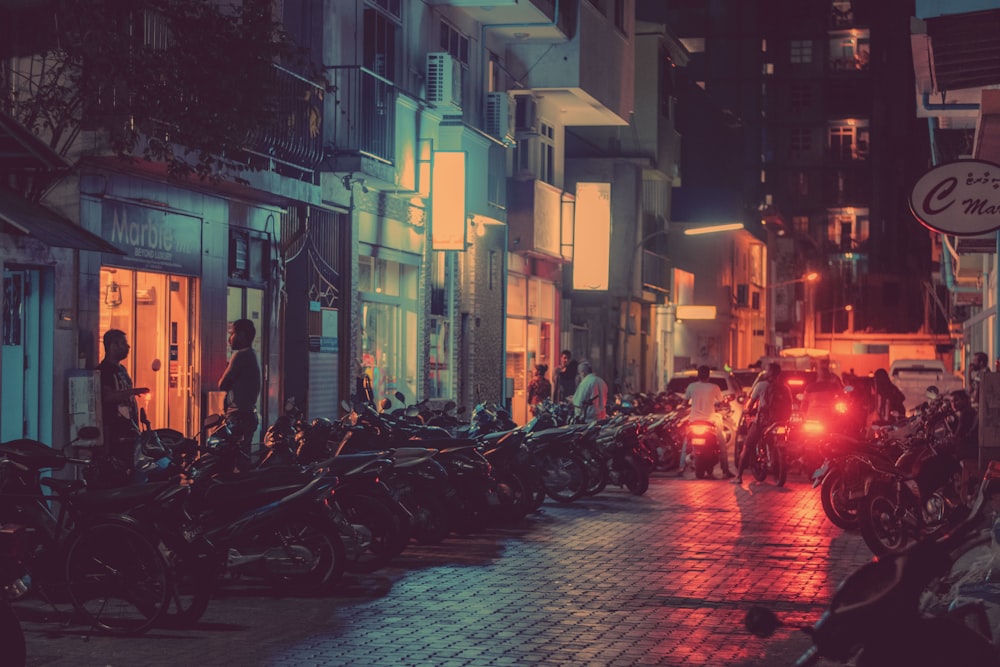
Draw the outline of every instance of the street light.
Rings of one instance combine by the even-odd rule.
[[[845,312],[848,314],[848,322],[845,332],[853,331],[853,305],[849,304],[840,307],[820,310],[815,312],[815,317],[818,318],[823,315],[829,313],[833,313],[834,317],[831,321],[831,326],[829,344],[830,355],[833,355],[834,342],[837,331],[836,313]],[[815,328],[816,324],[814,321],[813,325]]]

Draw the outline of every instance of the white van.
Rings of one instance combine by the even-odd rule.
[[[889,371],[890,380],[906,395],[904,403],[908,413],[926,401],[926,391],[929,386],[936,386],[942,395],[964,388],[964,380],[961,375],[948,371],[942,361],[938,359],[899,359],[891,363]]]

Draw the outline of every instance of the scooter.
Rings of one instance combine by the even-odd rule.
[[[961,665],[965,667],[995,667],[1000,664],[1000,654],[993,645],[988,619],[982,603],[971,602],[952,607],[944,614],[927,616],[921,608],[921,596],[933,580],[946,574],[959,556],[980,538],[985,500],[1000,487],[1000,462],[992,461],[986,473],[970,512],[949,530],[932,535],[897,555],[874,559],[848,576],[835,592],[828,608],[814,625],[799,628],[811,637],[813,644],[796,662],[796,666],[813,665],[821,658],[862,667],[905,664],[909,667],[940,667],[944,665]],[[749,631],[760,637],[768,637],[784,624],[770,609],[753,606],[746,615],[745,624]]]

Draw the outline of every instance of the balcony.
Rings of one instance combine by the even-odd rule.
[[[274,78],[275,96],[272,106],[275,112],[272,120],[268,125],[253,132],[248,141],[247,152],[283,164],[310,171],[316,168],[323,156],[323,111],[324,91],[322,87],[282,67],[275,65],[272,70]]]
[[[331,106],[327,116],[332,126],[329,133],[332,145],[332,163],[328,161],[329,171],[361,171],[365,173],[374,173],[363,165],[366,160],[391,165],[395,162],[395,141],[396,107],[399,94],[395,84],[370,70],[359,66],[334,66],[327,69],[330,82],[328,89],[328,102]]]
[[[533,39],[564,39],[571,36],[576,24],[579,0],[428,0],[428,4],[461,8],[469,18],[481,24],[488,25],[506,41],[524,39],[523,35],[529,35]]]
[[[664,293],[670,293],[671,262],[669,258],[648,250],[643,250],[642,257],[642,280],[643,288]]]
[[[273,65],[271,70],[274,99],[260,102],[274,110],[271,122],[250,132],[243,149],[251,158],[250,163],[259,169],[281,171],[284,166],[299,171],[313,171],[322,159],[324,91],[322,87],[278,65]],[[119,127],[129,116],[129,92],[121,88],[101,90],[87,110],[82,126],[86,129]],[[153,119],[149,129],[153,133],[174,138],[183,145],[185,128],[163,119]],[[190,91],[178,90],[170,94],[176,97],[186,98],[190,105],[198,104],[198,96]],[[266,160],[264,164],[259,164],[258,159]]]
[[[561,227],[561,209],[562,191],[541,181],[535,180],[521,180],[509,179],[508,184],[508,203],[507,220],[509,227],[509,251],[551,259],[560,259]]]

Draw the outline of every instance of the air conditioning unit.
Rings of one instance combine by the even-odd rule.
[[[515,118],[515,130],[516,136],[536,135],[539,133],[537,107],[537,103],[535,99],[532,95],[518,95],[517,100]]]
[[[485,126],[486,133],[506,143],[512,142],[515,136],[514,117],[514,99],[506,92],[491,92],[487,94]]]
[[[463,72],[461,64],[449,54],[441,52],[439,53],[427,53],[426,68],[427,94],[428,100],[434,105],[455,111],[460,113],[462,108],[462,94]]]

